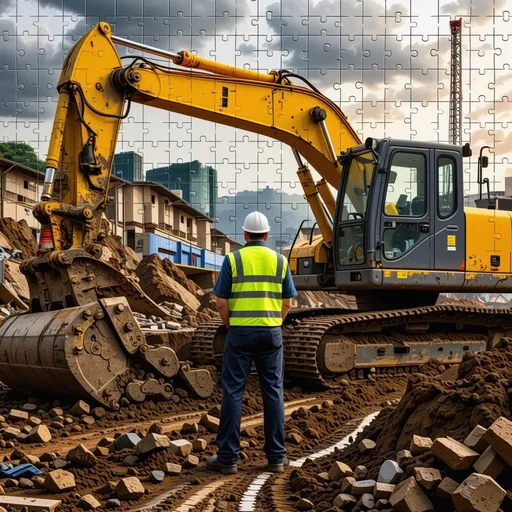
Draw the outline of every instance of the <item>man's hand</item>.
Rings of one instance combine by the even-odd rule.
[[[216,300],[216,307],[219,312],[222,321],[226,328],[230,328],[229,321],[229,304],[227,299],[225,299],[217,297]]]
[[[291,297],[290,299],[282,299],[282,321],[284,322],[285,319],[291,307],[292,301]]]

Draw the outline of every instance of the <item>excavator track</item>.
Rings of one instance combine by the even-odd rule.
[[[344,373],[329,371],[322,362],[329,342],[341,339],[351,342],[362,350],[373,351],[372,346],[387,347],[397,347],[396,351],[405,353],[412,344],[423,348],[424,357],[438,357],[449,364],[459,362],[464,352],[480,347],[484,349],[506,335],[506,331],[512,328],[512,316],[508,309],[491,309],[453,305],[441,305],[406,309],[368,312],[355,312],[351,310],[303,310],[291,312],[283,329],[285,365],[287,379],[330,388],[340,386],[340,379],[347,375],[356,378],[372,373],[401,373],[413,370],[425,361],[412,360],[372,366],[353,368]],[[199,363],[220,366],[222,359],[222,339],[226,331],[218,320],[209,322],[198,329],[192,342],[192,358]],[[460,349],[457,353],[439,352],[447,347]]]

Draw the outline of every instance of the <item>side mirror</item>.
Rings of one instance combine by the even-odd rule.
[[[389,176],[388,183],[391,184],[395,184],[397,177],[397,172],[389,170]]]
[[[483,168],[487,168],[489,163],[488,158],[487,156],[482,156],[481,159],[481,167]]]
[[[465,157],[471,157],[472,155],[472,150],[469,143],[466,143],[462,148],[462,156]]]

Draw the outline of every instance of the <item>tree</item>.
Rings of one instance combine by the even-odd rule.
[[[29,144],[22,142],[8,142],[0,143],[0,156],[15,162],[40,171],[44,171],[45,167],[45,162],[39,159],[34,149]]]

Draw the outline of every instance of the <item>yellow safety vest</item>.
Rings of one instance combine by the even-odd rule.
[[[287,271],[288,262],[284,256],[267,247],[258,245],[245,247],[238,251],[228,254],[231,266],[232,280],[231,295],[229,299],[230,321],[230,326],[245,326],[274,327],[282,325],[281,311],[282,307],[282,284]]]

